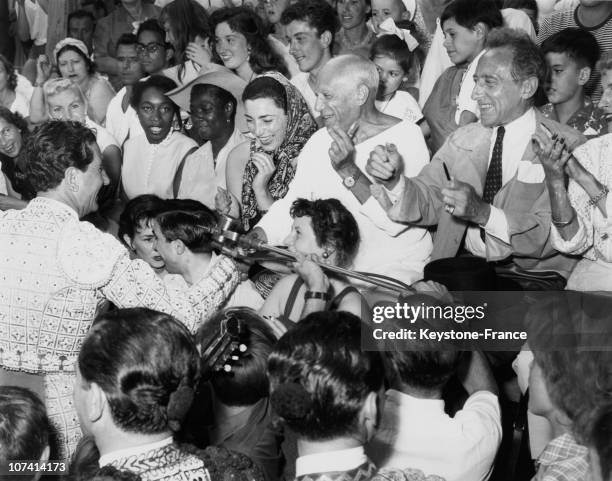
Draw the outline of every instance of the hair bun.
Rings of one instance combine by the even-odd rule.
[[[304,419],[312,408],[312,401],[310,393],[300,384],[295,382],[286,382],[278,385],[271,396],[271,403],[278,415],[290,421]]]

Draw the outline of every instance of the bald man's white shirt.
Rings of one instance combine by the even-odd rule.
[[[292,204],[297,198],[316,199],[337,198],[350,211],[357,221],[361,237],[360,247],[353,264],[355,270],[376,273],[394,277],[407,283],[412,283],[421,279],[424,266],[429,260],[432,248],[431,236],[426,229],[408,226],[391,221],[375,199],[371,196],[362,206],[353,193],[342,184],[342,179],[333,168],[328,152],[332,141],[327,129],[323,128],[316,132],[306,144],[298,158],[296,173],[285,197],[275,202],[258,224],[265,232],[270,244],[280,244],[289,232],[292,221],[289,211]],[[355,163],[366,177],[365,167],[371,151],[378,145],[395,144],[404,161],[404,176],[415,177],[429,161],[429,154],[419,127],[412,122],[403,121],[356,146]]]

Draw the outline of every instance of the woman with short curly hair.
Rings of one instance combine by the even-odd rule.
[[[293,224],[285,243],[298,260],[294,265],[295,274],[291,274],[278,281],[259,313],[269,319],[273,327],[277,328],[279,333],[284,330],[278,322],[289,328],[312,312],[323,310],[340,310],[350,312],[362,318],[368,315],[369,308],[361,294],[343,277],[326,273],[313,261],[317,261],[334,266],[349,267],[359,248],[360,234],[356,220],[338,199],[325,199],[309,200],[300,198],[296,200],[291,207],[290,213],[293,218]]]

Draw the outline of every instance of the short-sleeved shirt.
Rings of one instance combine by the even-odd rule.
[[[608,133],[608,124],[603,110],[594,105],[592,101],[587,98],[582,107],[575,112],[565,124],[580,132],[588,139],[594,138]],[[553,104],[549,103],[541,107],[540,110],[545,117],[553,120],[558,121]]]

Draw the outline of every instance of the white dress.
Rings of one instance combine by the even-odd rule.
[[[213,157],[211,142],[207,142],[187,157],[184,166],[177,198],[198,200],[208,207],[214,210],[217,187],[226,188],[226,173],[227,157],[234,147],[246,140],[245,136],[236,128],[228,141],[218,153],[215,161]]]
[[[384,101],[376,101],[375,103],[378,110],[386,114],[403,120],[407,120],[411,122],[416,123],[423,119],[423,115],[418,103],[410,93],[398,90],[395,93],[391,99]]]
[[[108,130],[96,123],[87,116],[85,123],[86,126],[95,133],[96,137],[96,143],[97,143],[101,153],[104,153],[107,147],[112,146],[117,146],[118,148],[118,143]]]
[[[124,191],[129,199],[144,194],[154,194],[163,199],[174,198],[173,183],[175,176],[181,162],[189,152],[197,148],[197,144],[193,139],[173,130],[160,144],[150,144],[145,135],[128,139],[125,144],[122,171],[122,180]]]

